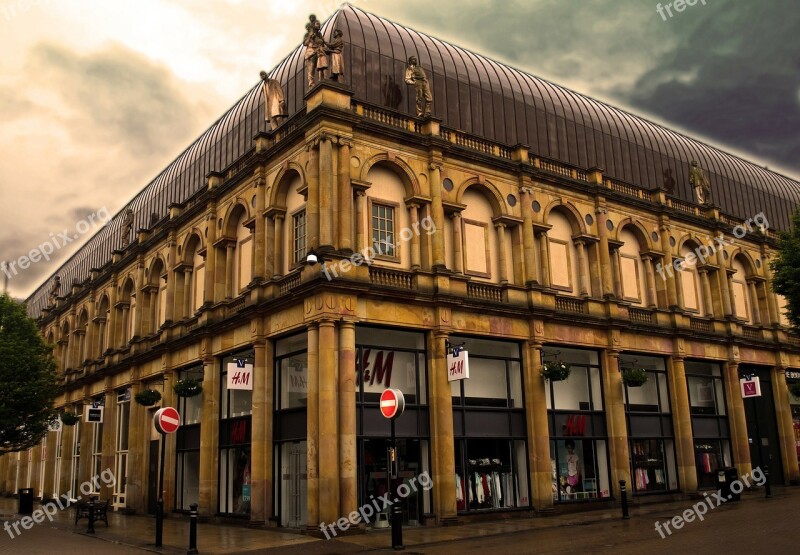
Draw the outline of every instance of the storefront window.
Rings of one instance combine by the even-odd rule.
[[[425,336],[421,333],[356,326],[356,398],[359,478],[359,505],[371,502],[372,497],[387,492],[387,450],[389,446],[390,424],[379,412],[380,393],[388,387],[403,391],[406,404],[405,412],[395,420],[396,431],[399,481],[408,482],[429,469],[429,425],[427,401],[427,367],[425,355]],[[431,492],[418,488],[401,500],[405,525],[420,525],[423,514],[430,512]]]
[[[685,361],[685,368],[691,413],[698,484],[699,488],[717,488],[717,470],[731,465],[729,426],[726,411],[724,388],[721,367],[718,363],[699,361]]]
[[[248,350],[222,358],[219,446],[219,512],[223,514],[246,515],[250,513],[251,491],[251,453],[250,449],[251,435],[252,389],[228,389],[228,372],[238,367],[242,361],[248,365],[252,365],[254,360],[254,351]]]
[[[800,464],[800,397],[796,396],[791,393],[791,384],[800,383],[800,371],[794,370],[786,370],[786,381],[790,388],[789,395],[790,406],[792,417],[796,453],[799,466]]]
[[[559,360],[570,366],[570,377],[565,381],[546,381],[552,479],[552,494],[555,502],[584,501],[610,497],[609,462],[601,376],[598,353],[595,351],[557,347],[543,347],[542,352],[543,362]]]
[[[117,480],[114,490],[114,506],[118,508],[124,508],[126,504],[127,469],[128,455],[128,439],[131,395],[130,388],[125,388],[117,391],[116,400],[116,431],[115,474]]]
[[[201,418],[203,402],[203,394],[192,397],[177,397],[178,411],[181,418],[181,425],[176,434],[176,452],[177,456],[176,469],[176,509],[188,511],[192,503],[197,503],[199,498],[200,440]],[[203,378],[203,366],[197,366],[179,371],[179,379],[195,379],[202,382]]]
[[[519,345],[515,343],[451,336],[449,340],[452,345],[462,345],[469,358],[469,378],[451,382],[451,393],[453,397],[457,509],[462,512],[527,507],[531,504],[527,468],[527,437],[524,417],[523,386]]]
[[[664,359],[653,357],[623,354],[619,358],[619,365],[621,372],[628,368],[638,368],[646,370],[648,378],[646,383],[637,387],[625,386],[626,413],[630,443],[631,471],[634,493],[639,494],[678,490],[678,485],[673,428],[666,371]]]
[[[281,527],[297,528],[305,526],[307,522],[307,427],[306,419],[307,399],[307,357],[308,337],[306,332],[280,339],[275,344],[275,360],[274,364],[275,386],[274,425],[275,455],[275,509]]]

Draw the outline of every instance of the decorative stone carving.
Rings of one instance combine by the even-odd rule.
[[[416,105],[418,117],[429,117],[431,113],[432,96],[426,74],[419,65],[416,57],[412,56],[408,60],[408,64],[405,74],[405,82],[410,85],[414,85],[416,93]]]
[[[127,247],[130,243],[130,235],[133,227],[134,219],[134,214],[132,208],[127,208],[124,213],[120,231],[122,240],[122,248]]]
[[[265,106],[265,119],[270,122],[270,127],[273,132],[288,116],[285,98],[280,82],[274,79],[269,78],[266,72],[262,70],[260,74],[264,96]]]
[[[712,198],[710,182],[704,171],[699,167],[697,162],[693,160],[691,164],[689,182],[694,189],[697,202],[702,206],[712,206]]]

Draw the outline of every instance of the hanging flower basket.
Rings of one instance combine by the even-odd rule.
[[[800,398],[800,382],[796,382],[789,385],[789,390],[794,397],[796,397]]]
[[[67,426],[73,426],[77,424],[80,420],[80,416],[72,412],[63,412],[60,417],[62,423]]]
[[[180,397],[192,397],[201,394],[203,390],[202,384],[199,380],[191,378],[186,378],[177,381],[173,388],[176,394]]]
[[[150,389],[146,389],[137,393],[134,397],[135,401],[140,405],[149,407],[154,405],[161,400],[162,396],[159,391]]]
[[[622,379],[626,386],[631,387],[639,387],[645,384],[649,378],[646,370],[642,368],[626,368],[622,370]]]
[[[567,379],[570,374],[570,369],[568,365],[562,361],[558,360],[554,361],[546,362],[542,365],[541,374],[545,380],[556,381],[562,381]]]

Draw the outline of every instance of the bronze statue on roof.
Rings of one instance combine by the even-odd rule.
[[[710,182],[706,174],[698,165],[697,161],[693,160],[692,159],[691,164],[689,182],[694,189],[697,202],[702,206],[712,206],[712,198]]]
[[[265,106],[265,119],[270,122],[271,131],[273,131],[288,117],[285,98],[280,82],[274,79],[269,78],[267,73],[262,70],[260,74],[264,96]]]
[[[130,235],[133,227],[134,219],[134,214],[132,208],[127,208],[124,213],[123,219],[122,221],[121,228],[122,248],[127,247],[130,243]]]
[[[408,60],[408,64],[405,74],[405,82],[410,85],[414,85],[416,93],[416,99],[417,117],[429,117],[431,113],[432,96],[426,74],[418,64],[416,56],[411,56]]]

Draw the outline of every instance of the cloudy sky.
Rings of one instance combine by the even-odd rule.
[[[339,3],[327,0],[0,0],[0,209],[0,262],[14,260],[92,214],[114,214],[258,80],[258,70],[275,66],[301,39],[309,12],[326,19]],[[683,131],[797,179],[800,169],[800,14],[796,0],[701,0],[679,12],[659,14],[652,0],[403,0],[354,0],[353,5],[481,53]],[[7,280],[10,294],[25,297],[95,231],[86,219],[86,234],[55,252],[50,262],[40,261]]]

